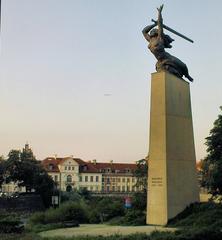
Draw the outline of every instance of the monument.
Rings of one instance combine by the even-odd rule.
[[[175,31],[163,24],[162,14],[163,4],[158,9],[158,21],[151,20],[155,23],[148,26],[143,29],[143,34],[145,38],[149,43],[148,47],[157,59],[156,68],[157,72],[152,74],[151,79],[151,99],[150,122],[150,133],[148,183],[147,216],[147,224],[164,225],[172,218],[182,211],[191,203],[199,201],[199,193],[197,184],[196,165],[195,151],[193,130],[189,82],[187,82],[181,77],[185,76],[191,83],[193,79],[189,74],[187,66],[182,61],[166,52],[164,48],[172,48],[171,44],[174,40],[163,32],[163,27],[174,33],[192,42],[192,40]]]

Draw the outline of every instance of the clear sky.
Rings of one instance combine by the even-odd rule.
[[[157,18],[157,8],[161,3],[165,4],[163,11],[164,23],[194,40],[194,45],[170,33],[175,40],[173,47],[169,52],[178,57],[187,64],[194,82],[191,86],[192,106],[197,160],[206,156],[204,142],[219,112],[219,107],[222,103],[222,26],[222,0],[216,0],[212,1],[192,0],[181,1],[177,0],[76,0],[2,0],[2,22],[0,64],[0,109],[1,113],[0,136],[0,154],[6,156],[11,149],[21,149],[28,140],[37,158],[42,159],[51,155],[66,156],[71,155],[87,160],[95,159],[99,161],[132,162],[145,157],[148,152],[149,116],[150,96],[150,73],[155,71],[155,57],[147,50],[147,43],[141,34],[142,28],[151,23],[151,18]]]

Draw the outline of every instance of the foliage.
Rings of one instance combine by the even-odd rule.
[[[134,226],[145,225],[146,223],[146,214],[143,212],[139,210],[132,209],[128,209],[125,215],[122,220],[121,225],[130,225]]]
[[[11,150],[8,155],[8,159],[4,163],[3,177],[6,181],[7,184],[12,181],[18,183],[19,186],[26,186],[26,191],[30,191],[33,189],[42,197],[44,204],[48,207],[51,202],[51,197],[54,187],[54,183],[52,179],[43,168],[40,163],[40,162],[35,159],[35,157],[30,149],[23,149],[22,151],[16,150]]]
[[[206,138],[207,152],[208,153],[205,159],[203,160],[202,165],[202,186],[205,187],[214,195],[222,194],[222,114],[220,114],[214,123],[214,127],[211,129],[209,137]],[[220,107],[220,108],[222,112],[222,107]]]
[[[87,222],[88,221],[87,214],[87,208],[83,202],[77,202],[79,203],[73,202],[68,202],[61,204],[59,208],[53,209],[55,208],[51,208],[43,212],[36,213],[31,216],[29,220],[29,224],[32,226],[36,224],[43,224],[60,223],[66,221],[75,221],[81,223]]]
[[[92,198],[90,191],[87,190],[87,188],[83,188],[78,191],[78,192],[80,195],[82,197],[86,200],[91,200]]]
[[[142,189],[143,192],[147,192],[147,185],[148,169],[148,164],[146,159],[142,159],[138,161],[137,160],[136,166],[137,164],[137,167],[135,171],[134,172],[134,176],[136,177],[137,181],[135,185],[138,189]]]
[[[82,197],[79,193],[75,191],[70,191],[72,192],[61,192],[61,201],[62,203],[68,201],[76,201],[76,202],[80,201]]]
[[[133,209],[136,209],[142,211],[146,211],[147,196],[146,192],[135,192],[132,197],[132,205]]]
[[[221,229],[222,227],[222,205],[216,203],[210,202],[208,203],[198,203],[192,204],[188,207],[181,213],[169,222],[169,226],[180,227],[195,227],[200,228],[207,227],[211,227],[214,229]]]
[[[5,161],[3,157],[1,155],[0,158],[0,188],[3,182],[4,182],[4,178],[5,166]]]
[[[222,232],[218,230],[215,230],[211,228],[189,228],[185,229],[179,230],[175,232],[162,232],[158,231],[151,233],[151,235],[146,239],[153,240],[205,240],[203,239],[212,240],[220,240],[222,237]]]
[[[92,211],[90,211],[89,217],[89,221],[92,223],[104,222],[109,220],[114,217],[119,216],[123,216],[124,214],[124,207],[123,202],[121,199],[117,198],[105,197],[106,198],[97,199],[96,205],[92,203],[94,207]]]
[[[25,229],[23,228],[25,227],[21,226],[21,223],[18,218],[16,218],[13,216],[3,215],[5,216],[1,217],[0,222],[0,233],[20,233]]]

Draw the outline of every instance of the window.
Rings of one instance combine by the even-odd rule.
[[[82,176],[79,176],[79,182],[82,182]]]
[[[125,192],[125,186],[122,186],[122,191]]]
[[[107,178],[107,184],[111,183],[110,182],[110,178]]]
[[[85,176],[85,182],[88,182],[88,176]]]
[[[115,186],[112,186],[112,191],[115,191]]]
[[[130,182],[130,178],[127,178],[127,182]]]
[[[90,176],[90,182],[93,182],[93,176]]]
[[[76,167],[72,166],[72,170],[75,170],[75,168]]]
[[[67,177],[67,182],[72,182],[72,177],[73,176],[69,175]]]
[[[118,192],[120,192],[120,186],[118,186],[117,189]]]
[[[117,178],[117,182],[120,182],[120,178]]]
[[[135,182],[135,178],[132,178],[132,182],[134,183]]]
[[[108,185],[107,187],[107,192],[111,191],[110,190],[110,187]]]
[[[96,182],[99,182],[99,176],[96,176]]]
[[[130,187],[128,185],[127,187],[127,192],[131,191],[130,190]]]
[[[65,170],[67,170],[67,166],[65,166]]]
[[[58,176],[56,174],[54,177],[55,182],[59,181],[58,180]]]
[[[71,170],[71,167],[69,165],[68,170]]]
[[[122,178],[122,182],[125,182],[125,178]]]
[[[49,164],[49,170],[53,170],[54,166],[53,164]]]

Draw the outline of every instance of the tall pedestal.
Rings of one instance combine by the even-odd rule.
[[[191,109],[190,92],[189,83],[173,75],[166,72],[152,73],[151,90],[150,132],[149,160],[148,181],[148,195],[147,218],[147,224],[164,225],[168,222],[168,220],[174,217],[183,210],[191,203],[199,201],[199,192],[197,184],[196,163]]]

